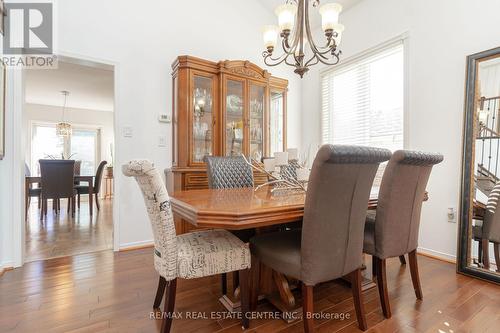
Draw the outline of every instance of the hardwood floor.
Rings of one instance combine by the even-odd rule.
[[[82,200],[81,204],[81,208],[76,210],[75,217],[67,214],[67,200],[63,199],[61,202],[60,214],[55,214],[53,210],[50,201],[47,216],[43,221],[41,221],[36,201],[31,204],[29,212],[29,218],[26,224],[26,257],[28,262],[36,260],[60,257],[98,251],[108,250],[113,248],[113,235],[112,200],[101,200],[101,209],[99,212],[94,205],[94,214],[91,220],[89,213],[88,202]]]
[[[28,263],[22,268],[6,272],[0,280],[0,332],[159,332],[160,320],[150,319],[158,278],[152,263],[152,248],[118,253],[106,251]],[[397,258],[388,260],[387,271],[389,295],[393,312],[392,319],[384,320],[376,288],[363,293],[369,332],[443,332],[447,333],[468,332],[497,332],[500,325],[500,287],[489,283],[456,274],[454,265],[419,256],[420,271],[424,296],[423,301],[416,301],[408,266],[401,266]],[[174,319],[172,332],[242,332],[239,319],[204,319],[199,316],[210,316],[211,312],[224,311],[217,299],[220,294],[220,277],[214,277],[192,280],[179,280],[177,291],[176,313],[182,315],[183,319]],[[314,291],[314,301],[315,313],[349,315],[348,319],[315,320],[316,332],[358,332],[356,317],[350,288],[343,282],[331,282],[317,286]],[[250,332],[302,332],[302,321],[287,324],[279,319],[253,319],[250,323]],[[258,307],[259,312],[275,311],[268,303],[261,302]]]

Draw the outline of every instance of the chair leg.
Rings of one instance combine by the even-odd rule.
[[[67,214],[69,215],[71,208],[71,198],[67,198],[68,202],[67,200]]]
[[[165,295],[165,302],[164,307],[163,320],[161,328],[161,333],[166,333],[170,332],[173,317],[172,314],[174,310],[175,306],[176,291],[177,279],[167,282],[167,285]]]
[[[308,286],[302,283],[302,297],[303,319],[304,331],[307,333],[314,332],[314,320],[313,316],[314,312],[314,307],[313,292],[314,286]]]
[[[95,193],[95,198],[96,206],[98,211],[100,210],[100,206],[99,202],[98,193]]]
[[[419,276],[416,250],[414,250],[408,254],[409,261],[410,265],[410,271],[413,285],[415,292],[416,298],[420,300],[424,299],[423,298]]]
[[[81,197],[79,193],[77,196],[77,202],[78,200],[77,204],[79,210],[80,209],[81,203]]]
[[[42,198],[41,203],[40,216],[40,220],[43,220],[44,214],[44,210],[45,206],[44,201]]]
[[[233,293],[234,293],[239,285],[239,273],[237,272],[233,272],[233,278],[232,276],[233,280]]]
[[[402,256],[399,256],[400,264],[402,265],[406,265],[406,260],[404,255],[400,255]]]
[[[494,252],[495,260],[497,271],[498,272],[500,273],[500,244],[498,243],[494,243]]]
[[[483,240],[479,239],[478,244],[478,263],[482,264],[483,260],[483,256],[482,241]]]
[[[76,199],[75,195],[72,199],[72,203],[71,207],[72,211],[72,217],[76,216],[75,215],[76,209]]]
[[[28,218],[30,203],[31,205],[31,197],[28,196],[26,205],[25,216],[26,220]]]
[[[361,269],[357,269],[350,274],[351,287],[352,291],[354,304],[358,323],[358,327],[363,331],[367,330],[367,325],[366,318],[363,301],[361,285]]]
[[[154,309],[158,309],[159,308],[161,304],[162,298],[165,292],[165,289],[167,282],[164,277],[160,276],[159,279],[156,296],[154,302],[153,307]]]
[[[252,274],[251,279],[250,302],[250,310],[254,312],[257,308],[259,291],[260,281],[260,262],[257,257],[256,257],[252,255],[251,260],[251,270]]]
[[[388,293],[387,287],[386,270],[386,260],[384,259],[376,258],[377,272],[377,285],[379,293],[380,300],[384,316],[384,317],[389,318],[391,317],[391,312]]]
[[[222,273],[221,276],[221,287],[222,295],[226,295],[227,293],[227,273]]]
[[[377,261],[375,256],[373,254],[372,256],[372,277],[375,278],[376,278],[377,274]]]
[[[239,270],[239,279],[241,307],[242,321],[242,328],[245,329],[249,328],[249,314],[250,310],[249,301],[249,269]]]
[[[42,201],[41,195],[39,196],[38,197],[38,209],[40,210],[41,209],[41,205]]]
[[[487,239],[483,239],[481,240],[482,244],[482,248],[483,258],[482,257],[483,266],[485,269],[489,269],[490,268],[489,251],[489,240]]]

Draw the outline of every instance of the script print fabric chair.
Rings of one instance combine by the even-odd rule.
[[[243,157],[224,157],[206,156],[204,159],[207,165],[208,186],[212,189],[228,189],[254,187],[253,171],[251,166],[247,164]],[[253,230],[243,230],[231,232],[241,240],[247,243],[254,234]],[[223,273],[221,277],[221,287],[223,295],[227,294],[227,274]],[[239,283],[239,278],[237,273],[233,273],[233,289],[236,289]]]
[[[305,332],[314,331],[313,315],[313,287],[317,284],[346,276],[350,278],[359,329],[365,330],[367,326],[365,317],[361,291],[361,277],[363,237],[367,206],[374,177],[380,163],[388,160],[392,153],[388,150],[368,147],[323,145],[319,150],[313,164],[306,197],[302,229],[260,235],[251,239],[252,264],[254,273],[252,280],[258,279],[257,267],[259,262],[285,275],[302,281],[303,317]],[[252,311],[257,301],[256,281],[252,287],[251,305]]]
[[[240,277],[242,312],[242,326],[248,329],[248,317],[247,313],[249,308],[248,272],[250,267],[250,252],[248,246],[226,230],[215,230],[195,232],[177,236],[169,197],[160,175],[151,162],[144,160],[134,160],[123,166],[122,171],[124,175],[135,178],[142,192],[153,231],[154,241],[154,266],[160,277],[154,305],[157,309],[160,305],[163,294],[165,294],[164,313],[161,332],[169,332],[172,322],[172,315],[175,305],[177,278],[190,279],[220,274],[235,271],[239,271]]]
[[[374,274],[377,278],[377,282],[383,313],[386,318],[391,318],[391,312],[387,288],[386,271],[386,259],[408,255],[411,276],[417,300],[423,298],[418,270],[416,251],[418,244],[418,238],[421,210],[427,184],[433,165],[440,163],[443,159],[443,155],[411,151],[399,150],[394,153],[385,169],[379,192],[376,216],[368,216],[365,227],[364,252],[371,255],[373,260]]]
[[[500,196],[500,181],[494,187],[489,195],[485,214],[482,223],[480,221],[476,221],[476,225],[472,227],[473,239],[479,242],[479,263],[481,263],[485,269],[490,269],[489,244],[491,241],[494,246],[494,254],[496,266],[496,271],[500,273],[500,209],[498,209],[498,203]]]

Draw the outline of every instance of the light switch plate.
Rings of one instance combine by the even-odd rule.
[[[167,140],[166,136],[159,136],[158,146],[161,147],[166,147],[167,145]]]
[[[129,126],[125,126],[127,127],[123,127],[123,137],[129,138],[133,137],[133,128]]]

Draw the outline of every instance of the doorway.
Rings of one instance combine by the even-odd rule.
[[[57,69],[26,70],[24,81],[23,135],[25,140],[26,215],[25,225],[25,262],[33,261],[113,249],[113,215],[114,113],[114,66],[75,58],[61,57]],[[39,167],[44,160],[62,165],[73,164],[73,198],[60,197],[52,190],[60,186],[68,187],[68,181],[59,177],[51,175],[50,169]]]

